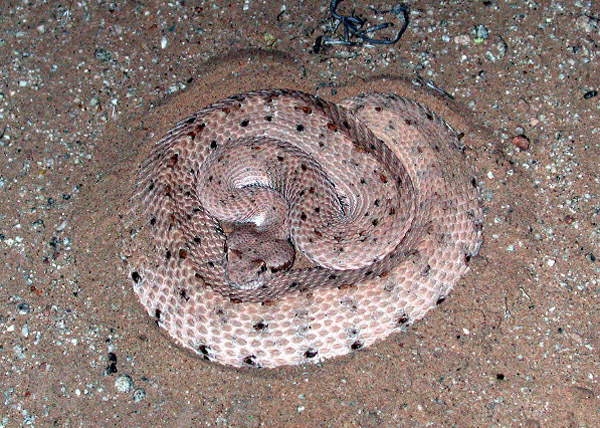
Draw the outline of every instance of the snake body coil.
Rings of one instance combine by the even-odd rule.
[[[135,290],[146,309],[179,344],[210,360],[225,364],[270,367],[319,361],[364,347],[420,318],[448,293],[467,269],[466,260],[480,250],[482,214],[474,181],[466,172],[460,144],[452,128],[420,104],[394,95],[369,94],[344,101],[338,105],[304,93],[285,90],[263,90],[236,95],[208,106],[179,123],[158,142],[139,171],[132,199],[132,216],[137,223],[130,273]]]

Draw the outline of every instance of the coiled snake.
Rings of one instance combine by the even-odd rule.
[[[236,366],[247,365],[265,367],[316,362],[362,348],[417,320],[445,296],[467,270],[466,260],[479,251],[483,216],[474,179],[468,174],[457,135],[444,121],[418,103],[390,94],[366,94],[335,104],[301,92],[285,90],[263,90],[236,95],[203,108],[174,127],[157,143],[139,171],[132,198],[132,215],[138,224],[129,268],[135,291],[146,310],[178,343],[209,360]]]

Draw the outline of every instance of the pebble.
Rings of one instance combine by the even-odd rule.
[[[273,46],[275,44],[276,40],[275,36],[274,36],[270,33],[264,33],[263,36],[264,41],[266,46],[269,47]]]
[[[19,312],[19,314],[24,315],[28,314],[30,311],[30,305],[24,302],[22,302],[17,305],[17,309]]]
[[[528,138],[529,137],[527,137],[523,135],[519,135],[512,137],[511,142],[511,143],[517,147],[521,150],[526,151],[529,147],[530,142]]]
[[[454,42],[457,44],[465,46],[470,44],[471,43],[471,39],[470,36],[466,35],[459,35],[454,38]]]
[[[593,32],[598,28],[599,24],[599,19],[595,18],[586,15],[582,15],[577,18],[576,23],[577,27],[582,29],[583,30],[587,33],[589,33]]]
[[[95,58],[100,61],[110,61],[111,57],[111,53],[101,48],[99,48],[95,50],[94,55]]]
[[[142,400],[146,395],[145,391],[142,389],[136,389],[133,394],[133,398],[132,398],[134,402],[138,402]]]
[[[485,25],[477,25],[475,28],[475,32],[476,36],[475,43],[481,42],[489,37],[489,33]]]
[[[123,375],[116,378],[115,382],[115,386],[119,392],[127,393],[132,387],[133,386],[133,382],[130,376],[128,375]]]

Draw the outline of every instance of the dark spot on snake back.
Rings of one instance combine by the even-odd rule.
[[[186,259],[188,255],[188,254],[187,250],[183,249],[180,249],[179,252],[179,258],[182,259]]]
[[[176,153],[169,158],[168,164],[167,162],[167,167],[172,168],[174,168],[178,160],[179,155]]]
[[[351,345],[351,349],[354,350],[358,350],[362,348],[363,347],[363,343],[360,341],[356,341]]]
[[[266,324],[261,320],[253,325],[254,330],[259,331],[261,331],[267,328],[268,326],[268,324]]]
[[[424,276],[428,276],[431,269],[431,266],[428,264],[426,264],[426,265],[421,272],[421,275]]]
[[[210,144],[210,148],[213,149],[215,149],[217,146],[217,142],[216,140],[212,140]]]
[[[354,288],[354,284],[350,283],[342,283],[344,284],[340,284],[337,288],[341,290],[345,290],[349,289]]]
[[[246,119],[246,120],[241,121],[240,124],[241,127],[245,127],[248,126],[249,122],[250,121]]]
[[[299,132],[303,132],[304,130],[304,125],[300,124],[296,125],[296,130]]]
[[[300,218],[300,219],[304,221],[305,220],[307,219],[307,215],[305,213],[301,213]]]
[[[302,171],[306,171],[308,169],[306,165],[305,164],[301,164],[301,167]]]
[[[318,353],[318,351],[311,348],[310,348],[306,350],[304,354],[304,357],[310,359],[310,358],[314,358]]]
[[[208,355],[210,348],[210,347],[203,344],[199,344],[201,345],[198,345],[198,350],[204,355]]]
[[[257,358],[253,355],[248,355],[243,359],[243,363],[250,366],[255,366],[257,365],[255,359]]]
[[[398,320],[398,324],[401,325],[402,325],[408,322],[409,321],[409,317],[406,315],[402,315]]]

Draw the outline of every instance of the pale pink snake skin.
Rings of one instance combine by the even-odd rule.
[[[140,169],[132,198],[133,240],[130,274],[141,303],[178,344],[211,361],[236,366],[272,367],[317,362],[363,348],[414,322],[444,298],[467,269],[467,261],[480,250],[483,215],[474,178],[470,177],[456,133],[440,118],[416,102],[389,94],[369,94],[349,99],[337,105],[304,93],[286,90],[263,90],[236,95],[214,103],[180,122],[159,141]]]

